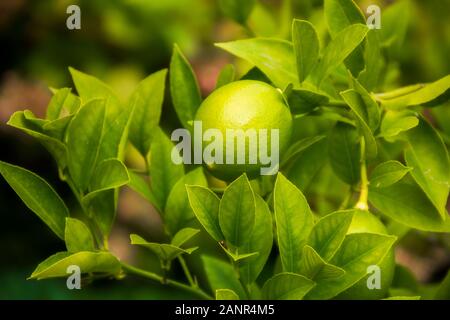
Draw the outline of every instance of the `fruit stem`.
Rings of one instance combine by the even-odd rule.
[[[368,210],[368,189],[369,183],[367,175],[367,171],[365,153],[365,141],[364,137],[362,137],[360,147],[361,145],[361,155],[360,159],[361,169],[360,167],[361,173],[361,182],[360,195],[358,200],[355,206],[355,208],[363,210]]]
[[[139,276],[159,282],[175,288],[177,288],[196,295],[201,298],[210,300],[214,298],[201,289],[197,287],[192,287],[183,283],[170,279],[163,279],[163,277],[155,273],[151,272],[135,267],[121,261],[122,268],[129,274],[133,274]]]

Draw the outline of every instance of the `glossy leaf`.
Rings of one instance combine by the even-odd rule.
[[[194,73],[189,63],[177,45],[174,45],[173,52],[170,64],[170,89],[173,105],[180,121],[185,128],[190,128],[189,122],[194,119],[196,111],[200,105],[202,100],[201,99],[199,87]]]
[[[64,240],[65,218],[69,216],[68,210],[63,201],[50,185],[43,179],[34,173],[23,168],[0,161],[0,173],[21,199],[28,208],[32,211],[60,238]]]
[[[382,53],[378,30],[371,29],[367,34],[365,44],[364,53],[365,67],[358,76],[358,81],[370,92],[374,90],[378,86],[385,63]]]
[[[351,185],[356,184],[360,178],[360,158],[359,137],[355,128],[347,124],[342,123],[338,123],[330,133],[328,144],[328,152],[333,170],[341,180]]]
[[[81,104],[80,98],[75,95],[71,93],[71,88],[63,88],[55,91],[48,105],[46,113],[46,119],[51,120],[51,121],[74,113],[78,110]]]
[[[318,61],[319,55],[320,45],[317,33],[314,26],[309,21],[294,19],[292,26],[292,39],[296,61],[297,70],[299,82],[302,82],[306,79],[310,72]]]
[[[244,174],[232,182],[225,191],[220,202],[219,213],[219,225],[227,242],[236,247],[240,247],[248,241],[252,233],[255,222],[255,212],[256,208],[255,201],[255,197],[247,176]]]
[[[341,277],[345,274],[344,270],[336,266],[330,264],[323,260],[321,256],[311,247],[306,244],[303,248],[302,258],[301,258],[299,266],[299,274],[303,275],[308,278],[317,282],[324,281],[329,279]]]
[[[296,72],[295,57],[292,43],[284,40],[265,38],[253,38],[228,42],[215,44],[219,47],[242,59],[246,60],[260,69],[274,84],[277,88],[285,88],[289,83],[297,84],[298,80]]]
[[[350,287],[367,275],[367,267],[371,265],[376,265],[384,258],[396,240],[395,237],[377,234],[361,233],[347,235],[339,249],[329,263],[344,269],[345,274],[340,277],[328,279],[327,281],[319,282],[315,288],[307,295],[306,299],[329,299],[335,297],[336,295]]]
[[[408,166],[413,168],[410,173],[414,179],[426,194],[444,219],[448,216],[446,209],[447,200],[449,195],[450,185],[450,162],[448,152],[445,145],[436,130],[424,119],[420,119],[419,125],[407,132],[407,139],[411,148],[406,149],[404,153],[405,159]]]
[[[263,269],[271,252],[273,240],[273,234],[272,215],[267,204],[261,196],[255,194],[255,202],[256,206],[255,217],[255,224],[251,235],[248,242],[244,246],[239,249],[239,253],[249,253],[256,252],[259,254],[246,260],[239,262],[239,273],[242,280],[245,284],[250,284],[256,280]]]
[[[263,299],[274,300],[302,300],[305,295],[315,286],[315,283],[311,280],[299,274],[285,272],[276,275],[268,280],[264,285],[262,291],[263,295]]]
[[[186,186],[186,188],[190,205],[195,215],[206,231],[210,234],[212,238],[218,242],[222,241],[226,238],[223,235],[219,225],[219,212],[220,200],[212,191],[207,188],[199,186]]]
[[[379,96],[382,105],[386,108],[395,110],[411,106],[414,106],[424,104],[438,98],[440,96],[445,94],[450,88],[450,75],[448,75],[432,83],[425,84],[417,86],[412,86],[404,88],[405,89],[410,88],[414,91],[388,99],[389,93]],[[396,89],[397,92],[403,89],[401,89]]]
[[[224,66],[220,72],[218,77],[215,89],[219,89],[218,88],[231,82],[234,81],[235,77],[235,70],[234,65],[230,64],[228,64]]]
[[[318,255],[322,257],[325,261],[329,261],[334,255],[341,245],[350,226],[353,216],[352,209],[347,211],[338,211],[327,215],[318,220],[314,226],[308,238],[307,243],[310,246],[316,251]]]
[[[165,225],[170,234],[174,234],[179,230],[184,227],[195,218],[194,213],[190,207],[186,189],[186,185],[194,185],[206,187],[207,185],[207,181],[202,168],[200,167],[191,171],[179,179],[170,192],[168,197],[164,214],[164,219]]]
[[[420,187],[414,184],[401,181],[385,188],[376,188],[370,187],[369,194],[369,200],[375,208],[392,219],[398,222],[419,230],[441,232],[450,232],[450,218],[443,220],[438,211],[429,200]]]
[[[316,91],[308,90],[310,89],[301,88],[299,89],[293,89],[288,97],[289,106],[293,114],[303,114],[308,113],[312,111],[317,107],[324,105],[328,103],[330,99],[326,94]]]
[[[103,136],[105,131],[105,115],[106,117],[105,101],[97,99],[89,102],[82,106],[77,114],[72,121],[68,129],[67,143],[68,153],[68,166],[70,175],[74,183],[78,189],[83,191],[87,190],[91,178],[93,174],[99,159],[99,155]]]
[[[151,189],[149,184],[145,179],[145,178],[140,176],[139,174],[132,171],[128,171],[129,177],[130,177],[130,181],[128,182],[128,186],[139,194],[145,199],[150,202],[153,206],[155,206],[158,211],[160,211],[160,207],[157,207],[158,203]]]
[[[129,102],[130,108],[134,109],[134,112],[130,127],[129,138],[143,156],[146,156],[150,149],[150,146],[155,129],[159,123],[164,95],[165,81],[167,72],[167,68],[150,75],[140,82],[131,97]]]
[[[344,29],[354,24],[365,24],[366,22],[364,15],[353,0],[324,0],[324,11],[325,17],[330,35],[334,38]],[[364,68],[364,60],[362,47],[358,46],[349,56],[345,61],[347,66],[355,76]]]
[[[70,274],[67,271],[68,267],[74,265],[78,266],[83,274],[88,273],[100,273],[117,274],[120,270],[120,263],[117,258],[108,252],[93,252],[84,251],[75,253],[61,252],[50,257],[38,265],[38,266],[29,278],[38,280],[42,279],[58,277],[66,277]]]
[[[200,230],[191,228],[184,228],[177,232],[172,239],[171,244],[175,246],[180,247],[183,245],[200,232]]]
[[[231,265],[220,259],[208,256],[201,256],[202,259],[206,275],[209,285],[213,292],[220,289],[227,289],[231,290],[237,294],[241,300],[247,298],[243,289],[238,279],[235,271]]]
[[[411,171],[411,168],[405,166],[401,163],[395,160],[392,160],[381,163],[372,171],[370,178],[370,185],[376,188],[381,188],[389,186],[401,180],[407,173]]]
[[[150,154],[147,158],[150,170],[151,184],[151,188],[154,196],[157,201],[157,206],[163,210],[164,210],[168,196],[170,192],[176,183],[184,174],[184,169],[182,164],[176,164],[172,158],[172,151],[174,147],[172,142],[161,129],[158,128],[154,134],[154,136]]]
[[[38,127],[29,123],[30,122],[26,119],[23,111],[16,111],[10,118],[7,124],[11,126],[21,130],[31,136],[37,139],[50,153],[55,159],[60,169],[66,167],[67,161],[67,148],[62,142],[55,138],[50,136],[45,133]]]
[[[65,236],[64,238],[67,249],[67,251],[73,253],[83,251],[95,251],[95,245],[93,236],[89,228],[80,220],[72,218],[66,218],[65,232]]]
[[[140,236],[135,234],[131,234],[130,237],[132,245],[138,245],[146,248],[150,250],[158,256],[161,260],[166,262],[170,261],[174,259],[178,256],[185,253],[189,254],[193,252],[196,248],[183,249],[175,245],[171,244],[162,243],[148,242]]]
[[[218,289],[216,290],[216,294],[215,296],[216,300],[239,300],[239,296],[232,290],[228,289]]]
[[[412,112],[408,110],[400,111],[396,111],[388,110],[384,115],[382,122],[381,121],[380,136],[381,136],[388,140],[396,137],[401,133],[409,130],[415,127],[419,124],[419,120],[416,115]]]
[[[369,30],[365,25],[359,24],[352,24],[339,32],[324,50],[323,56],[312,73],[312,82],[319,87],[324,79],[340,64],[344,61],[363,40]]]
[[[363,99],[355,90],[350,89],[340,93],[346,103],[348,104],[356,117],[358,125],[361,131],[365,141],[365,145],[366,155],[368,159],[372,159],[376,157],[377,153],[377,144],[370,127],[368,123],[368,118],[364,116],[364,113],[367,112],[367,108]]]
[[[288,180],[279,172],[275,185],[274,194],[274,200],[275,218],[277,231],[278,243],[283,269],[286,272],[297,272],[301,254],[301,250],[313,226],[313,216],[306,199],[302,193]]]
[[[308,137],[298,141],[294,143],[288,148],[283,157],[283,160],[281,166],[282,167],[291,160],[313,145],[314,144],[322,140],[326,136],[315,136],[311,137]]]
[[[81,72],[72,68],[68,68],[71,74],[77,90],[83,104],[93,99],[105,99],[105,119],[103,132],[107,133],[102,137],[102,141],[98,156],[98,159],[102,160],[112,158],[116,158],[123,159],[125,146],[128,136],[128,131],[132,116],[133,111],[132,106],[127,106],[122,104],[114,93],[111,88],[96,78]]]

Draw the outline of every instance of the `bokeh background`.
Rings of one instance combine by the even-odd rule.
[[[67,186],[59,181],[55,164],[50,156],[38,142],[6,124],[11,114],[17,110],[30,109],[38,116],[43,116],[51,94],[48,87],[58,88],[72,85],[68,71],[68,65],[94,75],[109,84],[124,100],[144,76],[169,66],[173,44],[177,43],[190,61],[199,80],[202,93],[205,97],[214,87],[218,73],[225,64],[232,62],[236,64],[238,72],[242,73],[250,67],[214,47],[213,43],[248,37],[248,32],[223,14],[216,0],[69,0],[1,0],[0,8],[0,160],[16,164],[36,172],[50,182],[70,207],[75,202]],[[145,299],[156,298],[190,298],[186,295],[150,282],[129,278],[119,283],[112,281],[99,281],[78,291],[68,291],[63,280],[25,281],[39,262],[55,252],[64,250],[64,246],[34,214],[28,210],[4,180],[0,178],[0,299],[58,299],[125,298]],[[450,73],[450,39],[449,0],[411,0],[411,14],[404,44],[395,54],[398,62],[398,72],[392,76],[398,85],[432,81]],[[150,239],[158,240],[162,235],[160,219],[151,206],[130,190],[125,189],[121,192],[118,220],[111,237],[111,248],[121,258],[132,260],[147,259],[150,266],[156,264],[156,260],[133,251],[128,239],[129,233],[136,231]],[[322,0],[258,0],[247,22],[258,36],[288,37],[292,17],[312,20],[325,38],[326,28],[322,13]],[[409,268],[421,283],[432,283],[441,279],[450,266],[449,240],[413,232],[406,236],[397,254],[397,261]],[[67,6],[77,4],[81,9],[81,30],[68,30],[66,26]],[[166,96],[161,124],[167,129],[179,126],[170,104],[170,96]],[[127,162],[139,167],[142,160],[130,146],[127,155]],[[379,4],[382,9],[396,1],[374,1],[355,1],[364,9],[370,4]]]

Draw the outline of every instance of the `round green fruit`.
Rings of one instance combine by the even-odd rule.
[[[395,267],[395,259],[394,250],[392,247],[379,264],[381,272],[381,289],[369,289],[367,286],[367,278],[371,275],[369,274],[363,278],[351,287],[338,295],[336,299],[369,300],[382,299],[386,296],[393,279]],[[347,234],[360,233],[375,233],[387,235],[388,233],[386,228],[378,218],[368,211],[358,210],[354,210],[354,214],[352,222],[347,233]]]
[[[217,89],[203,101],[196,114],[195,121],[201,121],[203,134],[209,129],[219,130],[223,138],[221,161],[206,162],[206,167],[213,176],[226,181],[233,180],[245,172],[251,178],[259,175],[261,168],[271,167],[260,155],[260,153],[272,156],[271,147],[277,148],[278,156],[282,155],[289,143],[292,129],[292,116],[281,92],[273,87],[263,82],[251,80],[242,80],[227,84]],[[236,138],[226,135],[230,132],[245,132],[245,150],[239,149]],[[272,135],[273,129],[278,129],[278,146],[275,140],[272,147]],[[251,133],[256,133],[257,144],[249,144]],[[215,140],[212,137],[210,142],[203,139],[202,146],[202,151]],[[244,151],[245,161],[238,162],[238,151]],[[260,135],[267,137],[266,143],[261,143]],[[256,161],[251,162],[251,158],[256,159]],[[241,157],[244,152],[240,152]]]

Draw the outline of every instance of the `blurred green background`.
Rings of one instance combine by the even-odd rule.
[[[214,87],[218,72],[227,63],[234,62],[233,58],[214,47],[213,43],[248,37],[248,31],[225,16],[216,0],[86,0],[82,1],[50,0],[11,0],[0,2],[0,41],[1,49],[0,72],[0,160],[20,165],[38,173],[50,182],[69,205],[74,202],[67,186],[58,180],[56,167],[48,153],[37,142],[5,124],[14,111],[28,109],[43,117],[50,95],[49,87],[72,86],[67,67],[71,66],[100,78],[112,86],[121,98],[126,99],[139,81],[147,75],[168,66],[173,45],[177,43],[189,59],[198,77],[202,93],[205,97]],[[25,281],[27,277],[38,263],[53,253],[64,249],[63,244],[23,204],[4,180],[0,178],[0,299],[53,299],[130,298],[140,299],[159,298],[190,298],[186,295],[150,282],[130,278],[118,283],[111,281],[99,281],[79,291],[68,291],[63,280],[36,282]],[[394,53],[398,62],[398,72],[392,75],[395,83],[399,85],[436,80],[450,72],[450,25],[448,17],[450,0],[411,0],[411,14],[404,45]],[[323,38],[327,38],[321,0],[259,0],[251,13],[248,24],[258,36],[274,36],[288,38],[292,18],[309,19],[317,26]],[[111,248],[121,258],[135,260],[144,259],[128,245],[128,234],[134,230],[154,239],[162,238],[159,218],[151,206],[128,190],[124,190],[121,196],[117,226],[111,237]],[[432,281],[442,276],[442,267],[429,270],[425,267],[431,258],[418,255],[403,257],[404,261],[421,281]],[[81,9],[81,30],[68,30],[66,26],[67,6],[77,4]],[[162,119],[163,126],[170,128],[178,125],[167,94]],[[369,4],[379,4],[382,9],[396,1],[365,1],[356,1],[364,11]],[[138,165],[141,160],[131,148],[127,160]],[[250,67],[241,61],[235,61],[241,74]],[[155,264],[150,257],[148,265]]]

